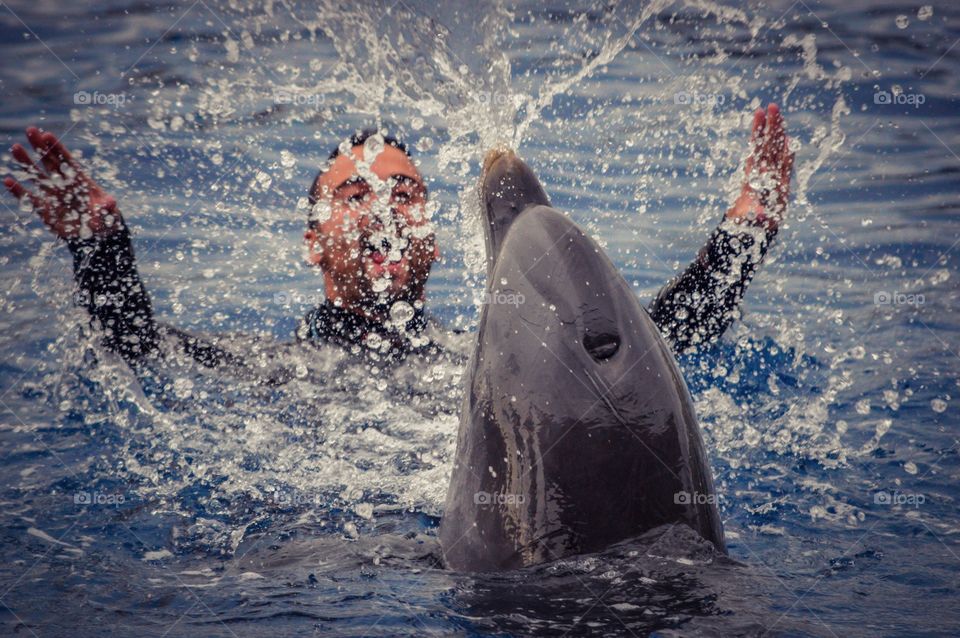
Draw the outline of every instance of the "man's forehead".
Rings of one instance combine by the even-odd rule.
[[[393,176],[402,175],[422,182],[420,174],[409,157],[402,151],[387,144],[374,160],[370,168],[379,178],[385,180]],[[318,181],[317,186],[331,192],[345,182],[358,175],[356,160],[361,161],[365,159],[363,146],[358,145],[352,148],[350,154],[339,154]]]

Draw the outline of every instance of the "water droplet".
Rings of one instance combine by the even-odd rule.
[[[392,305],[390,311],[390,317],[393,324],[398,327],[402,327],[414,317],[415,312],[412,306],[408,303],[404,301],[398,301]]]
[[[354,512],[359,516],[366,519],[373,519],[374,505],[370,503],[358,503],[353,506]]]

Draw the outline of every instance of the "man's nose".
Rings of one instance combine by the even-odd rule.
[[[405,216],[399,208],[391,205],[388,215],[382,214],[378,214],[371,210],[364,211],[360,216],[358,220],[358,225],[361,230],[369,230],[373,232],[378,232],[383,230],[386,223],[389,223],[399,231],[408,224]]]

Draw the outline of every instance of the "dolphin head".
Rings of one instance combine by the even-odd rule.
[[[489,276],[508,230],[519,214],[529,206],[540,205],[550,206],[550,202],[538,179],[532,171],[511,149],[494,149],[487,154],[484,160],[480,188],[481,205],[484,222],[488,271]]]
[[[489,273],[486,299],[480,318],[477,346],[468,370],[455,463],[441,530],[441,544],[449,567],[483,571],[514,568],[599,549],[662,525],[684,523],[723,550],[723,538],[706,454],[690,398],[671,351],[628,286],[601,248],[565,215],[550,207],[542,187],[530,169],[513,153],[503,153],[487,161],[481,189],[486,214]]]

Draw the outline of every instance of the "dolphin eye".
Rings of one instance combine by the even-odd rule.
[[[620,340],[618,334],[606,333],[584,335],[583,343],[584,347],[591,357],[598,361],[604,361],[615,355],[619,348]]]

